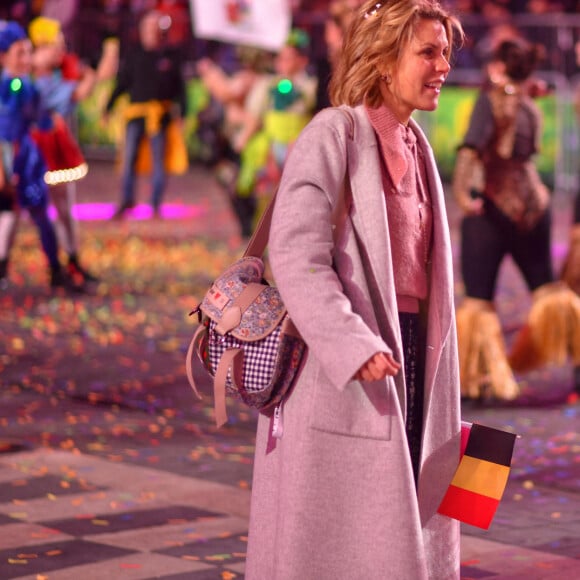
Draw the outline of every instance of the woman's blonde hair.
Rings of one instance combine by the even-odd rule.
[[[382,100],[379,85],[385,66],[395,66],[403,49],[412,39],[417,21],[422,18],[437,20],[441,22],[446,31],[450,49],[456,44],[461,44],[464,36],[460,22],[437,2],[429,0],[385,0],[381,3],[374,0],[367,0],[358,10],[349,27],[341,54],[329,85],[330,102],[335,106],[342,104],[353,106],[366,102],[372,107],[378,106]]]

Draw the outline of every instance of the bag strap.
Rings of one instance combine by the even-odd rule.
[[[214,405],[216,425],[219,428],[228,421],[226,406],[226,381],[230,373],[230,379],[236,389],[242,384],[243,360],[243,350],[240,348],[231,348],[224,351],[217,368],[214,379]]]
[[[228,376],[231,370],[231,380],[235,387],[241,384],[243,368],[243,350],[239,348],[232,348],[226,350],[220,359],[214,378],[213,386],[214,394],[214,407],[216,423],[218,428],[228,421],[226,406],[226,384]],[[188,380],[197,398],[201,400],[202,397],[197,387],[193,374],[193,365],[192,360],[199,348],[199,344],[203,339],[207,327],[200,325],[193,337],[190,343],[186,356],[186,372]]]
[[[243,255],[245,257],[249,256],[262,258],[266,248],[268,240],[275,201],[278,189],[276,189],[269,203],[260,219]],[[340,232],[348,214],[349,206],[351,200],[350,181],[348,166],[348,154],[347,156],[346,171],[338,206],[334,213],[333,220],[335,234],[334,238],[336,242],[339,231]],[[348,137],[351,141],[354,137],[354,119],[349,109],[344,106],[336,108],[340,111],[347,117],[349,125]]]
[[[274,205],[277,193],[277,188],[259,221],[244,253],[243,257],[253,256],[254,257],[262,258],[266,248],[268,241]]]
[[[199,352],[199,345],[204,338],[204,334],[207,329],[204,325],[200,324],[195,332],[191,341],[190,342],[186,356],[186,373],[189,383],[198,399],[203,399],[196,385],[193,375],[193,364],[192,360],[195,352]]]
[[[239,325],[243,314],[251,305],[267,286],[257,283],[249,283],[235,299],[232,303],[222,314],[221,318],[215,327],[215,331],[222,335],[224,335]]]

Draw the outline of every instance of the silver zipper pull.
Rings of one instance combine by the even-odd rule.
[[[282,438],[283,432],[282,407],[282,402],[275,407],[273,416],[272,429],[272,436],[278,439]]]

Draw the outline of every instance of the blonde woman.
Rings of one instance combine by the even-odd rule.
[[[329,88],[334,107],[323,110],[303,130],[286,161],[274,211],[269,249],[273,275],[290,314],[308,346],[308,356],[296,385],[282,408],[283,437],[273,438],[272,418],[260,416],[257,436],[246,579],[253,580],[392,578],[411,580],[459,579],[459,523],[436,512],[459,462],[460,404],[450,240],[442,188],[431,147],[411,114],[416,110],[435,111],[448,72],[452,47],[463,35],[460,24],[437,3],[423,0],[366,1],[355,14]],[[350,186],[343,189],[346,175]]]

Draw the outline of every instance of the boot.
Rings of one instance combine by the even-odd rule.
[[[580,297],[572,291],[565,282],[560,281],[542,285],[533,292],[533,302],[526,322],[516,337],[509,358],[513,370],[522,372],[532,370],[547,364],[563,365],[571,358],[575,365],[580,365]]]
[[[127,212],[135,207],[135,202],[123,202],[115,211],[110,220],[116,221],[123,220]]]
[[[67,268],[67,272],[69,276],[79,284],[86,283],[94,283],[99,281],[99,279],[80,265],[77,254],[71,254],[68,261]]]
[[[499,319],[491,302],[473,298],[465,298],[461,306],[457,309],[456,318],[457,322],[461,391],[462,397],[470,399],[484,399],[490,396],[501,400],[513,400],[519,395],[519,388],[508,363],[505,344]]]
[[[59,265],[56,267],[51,267],[50,278],[50,286],[52,290],[56,290],[60,288],[77,293],[84,292],[84,284],[80,283],[69,276],[67,272]]]

